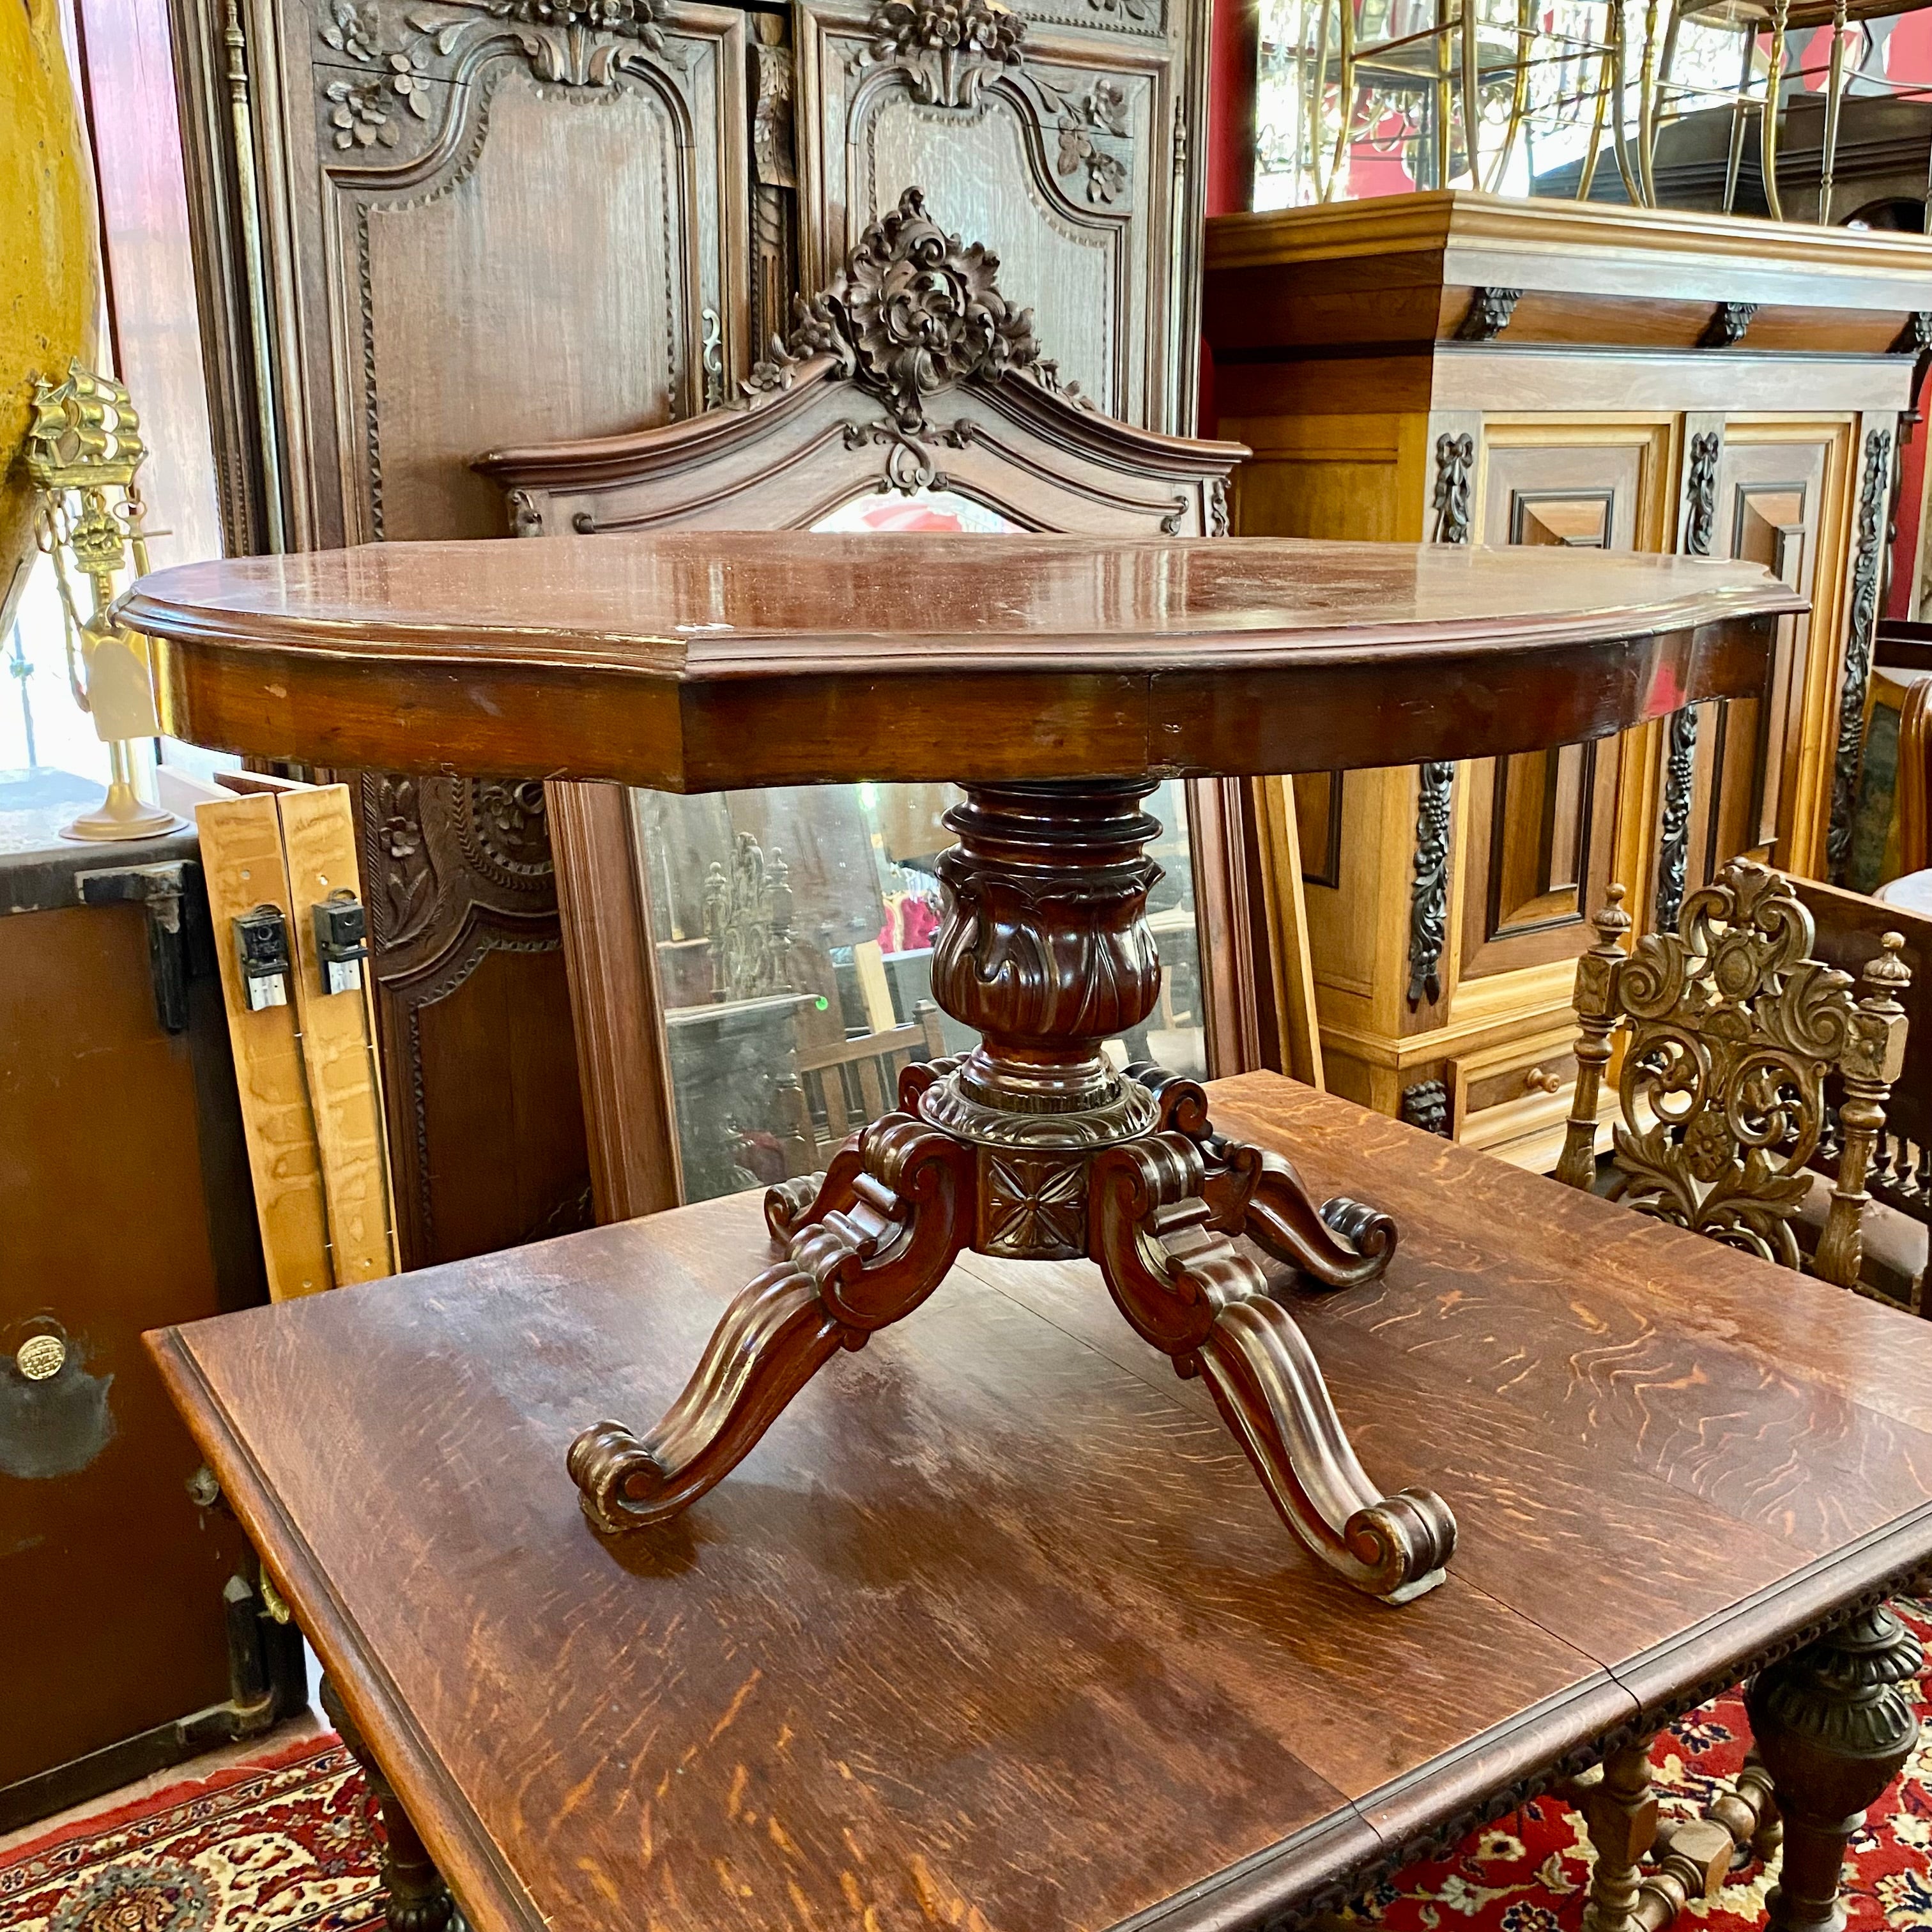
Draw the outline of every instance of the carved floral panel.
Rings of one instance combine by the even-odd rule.
[[[862,19],[810,9],[800,56],[816,65],[818,122],[809,145],[824,176],[825,223],[817,248],[827,263],[842,257],[864,223],[891,208],[907,184],[920,185],[934,219],[946,231],[995,238],[1001,286],[1051,343],[1063,377],[1123,419],[1164,427],[1174,407],[1166,352],[1170,295],[1163,244],[1173,219],[1174,131],[1162,50],[1056,33],[984,0],[884,0]]]
[[[694,410],[722,392],[724,368],[743,366],[749,223],[743,212],[746,67],[742,16],[718,8],[641,0],[311,0],[310,80],[319,200],[271,193],[269,233],[324,272],[332,356],[310,363],[310,416],[291,436],[290,471],[315,492],[303,542],[499,533],[501,499],[468,467],[488,448],[637,427]]]

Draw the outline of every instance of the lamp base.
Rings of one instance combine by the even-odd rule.
[[[118,778],[112,782],[101,804],[80,813],[61,828],[61,837],[82,842],[115,842],[141,840],[160,836],[182,828],[185,823],[163,808],[142,800],[130,784]]]

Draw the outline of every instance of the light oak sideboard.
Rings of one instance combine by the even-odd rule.
[[[1511,759],[1305,776],[1295,781],[1306,908],[1327,1084],[1348,1098],[1532,1166],[1553,1161],[1573,1084],[1571,986],[1592,910],[1612,879],[1625,884],[1640,930],[1666,921],[1726,858],[1746,851],[1805,874],[1827,875],[1846,848],[1902,421],[1932,330],[1932,244],[1919,237],[1445,191],[1210,220],[1204,308],[1221,434],[1256,452],[1233,479],[1237,532],[1670,550],[1761,560],[1812,599],[1813,615],[1785,621],[1769,699],[1701,706],[1615,738]]]

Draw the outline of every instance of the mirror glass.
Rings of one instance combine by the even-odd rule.
[[[862,784],[763,789],[686,797],[641,790],[632,794],[639,860],[644,867],[687,1202],[700,1200],[817,1171],[850,1132],[892,1106],[903,1065],[970,1048],[974,1036],[932,1000],[929,958],[940,914],[936,856],[953,842],[941,818],[960,794],[952,785]],[[1205,1051],[1184,786],[1169,780],[1147,801],[1164,830],[1150,851],[1164,871],[1149,903],[1164,973],[1161,1000],[1146,1024],[1108,1047],[1120,1064],[1142,1059],[1204,1078]],[[1000,512],[954,492],[924,490],[910,496],[867,491],[817,520],[817,530],[1018,531]]]

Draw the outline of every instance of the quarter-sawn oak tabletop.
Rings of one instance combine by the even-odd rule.
[[[216,1473],[478,1932],[826,1932],[827,1928],[1236,1928],[1306,1908],[1496,1812],[1800,1642],[1836,1613],[1910,1585],[1932,1564],[1932,1327],[1265,1074],[1210,1090],[1222,1130],[1292,1150],[1312,1187],[1387,1208],[1405,1231],[1384,1279],[1296,1305],[1354,1442],[1392,1482],[1432,1474],[1455,1496],[1462,1539],[1444,1584],[1399,1611],[1365,1600],[1286,1538],[1204,1394],[1118,1322],[1090,1265],[964,1259],[921,1314],[837,1362],[800,1395],[731,1479],[659,1530],[606,1542],[583,1521],[562,1448],[590,1414],[661,1409],[766,1244],[752,1195],[153,1336],[150,1345]]]

